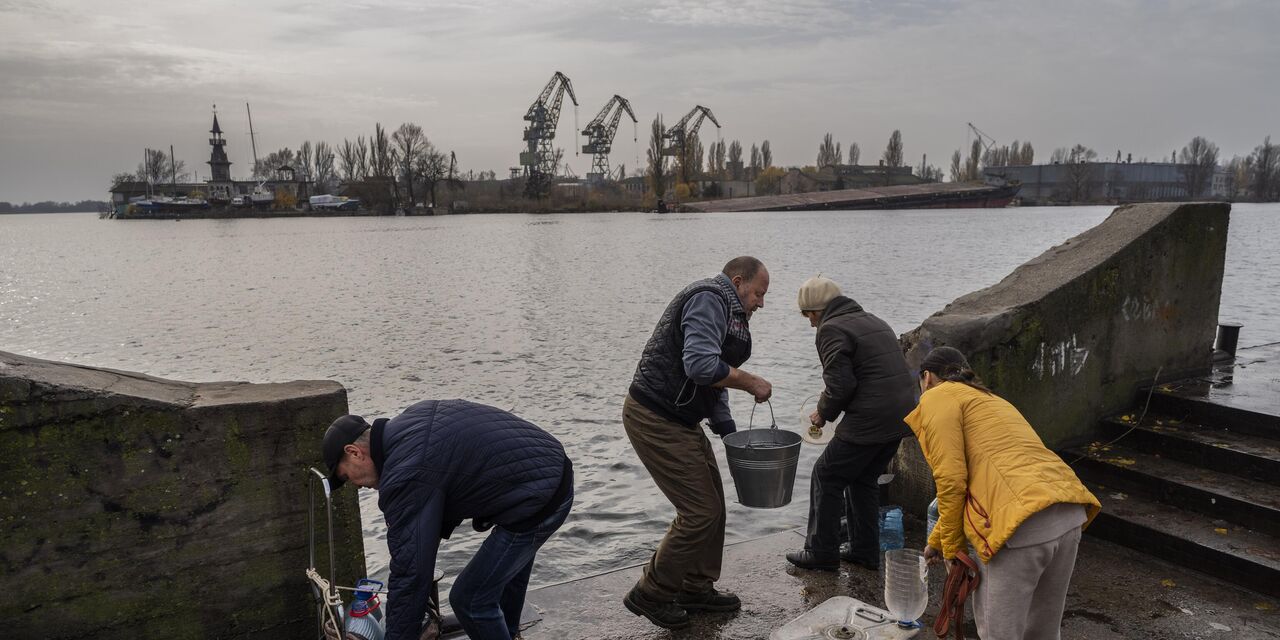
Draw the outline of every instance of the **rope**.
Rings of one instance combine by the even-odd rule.
[[[336,588],[331,588],[330,583],[318,574],[314,568],[307,568],[306,573],[308,578],[323,596],[321,630],[326,638],[338,639],[342,636],[343,627],[335,617],[334,611],[341,607],[341,600]]]
[[[975,561],[962,551],[955,556],[955,565],[949,568],[938,616],[933,627],[935,635],[939,638],[945,637],[949,629],[954,626],[954,640],[964,640],[964,604],[970,594],[976,590],[980,581],[979,569]]]

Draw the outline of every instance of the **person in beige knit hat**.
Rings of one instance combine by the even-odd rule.
[[[811,478],[810,510],[804,550],[786,553],[788,562],[805,569],[838,570],[840,559],[871,569],[879,568],[878,520],[879,504],[877,478],[885,472],[898,447],[900,439],[911,434],[903,419],[916,405],[916,382],[907,365],[896,335],[889,325],[843,294],[836,282],[819,275],[808,280],[801,286],[797,299],[800,311],[816,329],[816,346],[823,369],[824,388],[809,422],[817,428],[834,421],[843,413],[832,438],[815,464]],[[840,549],[840,515],[846,515],[849,525],[849,547]]]
[[[842,294],[840,287],[832,280],[819,274],[807,280],[802,284],[798,294],[798,303],[801,313],[809,319],[812,327],[817,327],[823,312],[831,301]]]

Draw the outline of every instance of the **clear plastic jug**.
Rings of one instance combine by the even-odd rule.
[[[900,628],[919,627],[917,619],[923,614],[928,604],[928,589],[926,564],[922,553],[914,549],[892,549],[885,552],[885,575],[884,584],[886,608]]]

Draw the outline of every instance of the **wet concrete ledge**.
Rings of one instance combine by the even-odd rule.
[[[4,638],[314,638],[315,610],[303,570],[307,565],[307,466],[317,464],[317,436],[333,417],[347,412],[346,392],[338,383],[322,380],[259,385],[240,382],[195,383],[166,380],[136,373],[58,363],[0,352],[0,588]],[[339,576],[366,575],[355,491],[334,497]],[[328,550],[322,541],[318,554],[322,574],[328,575]]]
[[[696,616],[692,627],[678,631],[663,630],[622,608],[622,598],[640,576],[641,565],[531,591],[527,600],[543,617],[523,632],[524,640],[724,639],[743,640],[767,638],[772,631],[832,597],[843,594],[883,608],[883,582],[880,574],[843,562],[839,573],[799,570],[789,565],[782,554],[803,546],[803,530],[798,528],[726,547],[723,576],[717,587],[739,594],[744,608],[735,614],[707,614]],[[1280,638],[1280,602],[1180,567],[1085,535],[1065,609],[1062,637],[1066,640],[1221,638],[1243,639]],[[929,624],[935,619],[944,573],[937,567],[930,572],[930,606],[923,619]],[[923,546],[922,523],[909,521],[908,542],[915,546]],[[915,637],[934,638],[932,632],[925,628]],[[967,637],[977,637],[971,625]],[[972,624],[972,610],[965,617]]]

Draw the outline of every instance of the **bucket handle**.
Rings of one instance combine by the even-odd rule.
[[[770,400],[766,400],[765,403],[769,405],[771,420],[770,429],[777,430],[778,428]],[[751,412],[749,416],[748,431],[753,429],[754,414],[756,407],[759,403],[753,404]],[[745,447],[749,449],[753,448],[750,437],[748,437]]]

